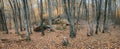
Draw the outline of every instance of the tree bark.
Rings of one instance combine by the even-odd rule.
[[[44,30],[43,26],[44,27],[43,21],[44,23],[43,14],[43,0],[40,0],[41,9],[40,16],[41,21],[41,25],[40,25],[42,29],[41,28],[42,34],[43,35],[45,35]]]
[[[48,19],[50,27],[50,31],[54,31],[53,28],[52,23],[52,19],[51,21],[52,17],[52,9],[50,0],[48,0],[48,10],[49,8],[48,13],[49,11],[48,15],[49,13],[49,18]]]
[[[73,8],[73,6],[70,7],[70,2],[72,1],[68,0],[68,17],[70,25],[70,37],[72,38],[76,37],[76,34],[74,26],[74,14],[76,13],[72,14],[72,12],[71,8]],[[72,0],[73,3],[76,1]],[[75,6],[74,3],[73,5]],[[74,11],[74,10],[73,9],[73,11]]]
[[[96,25],[96,29],[95,33],[98,34],[99,23],[101,15],[101,6],[102,0],[96,0],[96,13],[97,11],[96,15],[97,19],[96,17],[97,24]]]
[[[8,34],[8,28],[7,27],[5,14],[4,7],[4,1],[2,0],[0,0],[0,20],[1,18],[0,22],[1,20],[0,25],[3,27],[1,28],[0,26],[0,30],[5,31],[6,31],[6,34]]]
[[[29,27],[29,23],[28,20],[29,22],[27,11],[27,5],[26,7],[27,3],[28,0],[22,0],[23,4],[24,14],[25,21],[26,33],[26,40],[29,41],[30,41],[30,33],[29,28],[28,25]]]

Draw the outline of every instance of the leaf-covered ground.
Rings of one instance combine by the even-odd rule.
[[[115,49],[120,49],[120,27],[116,26],[115,28],[111,26],[110,29],[110,33],[100,33],[100,31],[98,35],[94,34],[94,36],[88,37],[87,38],[87,34],[89,31],[88,32],[87,27],[81,27],[81,28],[77,33],[77,34],[76,38],[70,38],[69,35],[69,29],[67,29],[69,28],[65,29],[61,30],[63,29],[57,30],[55,28],[55,32],[50,32],[46,30],[45,32],[45,36],[41,36],[41,33],[33,32],[30,37],[31,37],[31,41],[30,42],[26,42],[24,39],[25,37],[25,33],[24,31],[19,33],[21,33],[21,35],[16,35],[14,32],[14,30],[10,30],[10,33],[8,34],[3,34],[3,32],[0,32],[0,37],[2,40],[0,42],[0,49],[86,49],[84,48],[89,49],[89,48],[92,49],[113,49],[117,48]],[[69,42],[69,45],[67,46],[62,46],[62,41],[64,37],[67,37]]]

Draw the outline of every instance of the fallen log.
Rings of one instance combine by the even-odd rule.
[[[43,31],[48,30],[46,29],[50,29],[50,26],[45,24],[44,23],[43,28],[42,27],[43,26],[39,26],[34,29],[35,32],[42,32],[42,30],[43,29]]]

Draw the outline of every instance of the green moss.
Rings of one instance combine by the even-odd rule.
[[[58,30],[62,30],[64,29],[60,26],[57,26],[56,29]]]

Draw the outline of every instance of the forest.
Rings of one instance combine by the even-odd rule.
[[[120,0],[0,0],[0,49],[120,49]]]

